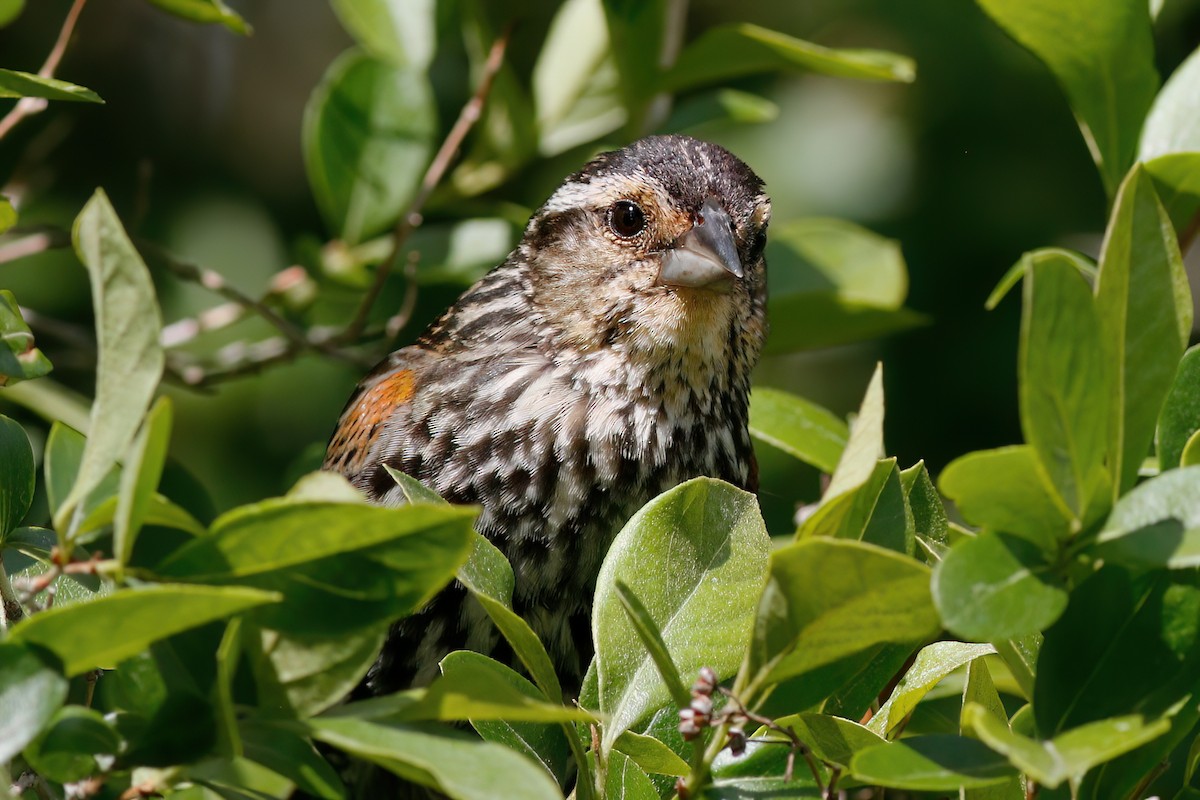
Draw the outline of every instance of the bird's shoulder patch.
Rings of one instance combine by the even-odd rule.
[[[368,458],[389,420],[412,400],[417,388],[417,373],[410,360],[397,353],[378,367],[362,381],[346,405],[327,450],[324,467],[339,472],[352,479],[367,466]]]

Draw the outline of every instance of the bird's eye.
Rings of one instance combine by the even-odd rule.
[[[608,210],[607,221],[610,228],[616,235],[625,238],[631,238],[642,232],[646,226],[646,218],[644,213],[638,205],[630,201],[622,200],[613,204]]]

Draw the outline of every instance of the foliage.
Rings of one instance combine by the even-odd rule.
[[[375,508],[336,475],[305,474],[288,493],[211,516],[190,499],[167,497],[173,406],[161,383],[213,384],[306,352],[369,361],[406,319],[378,319],[374,303],[397,265],[418,285],[436,275],[471,279],[511,245],[510,210],[487,193],[519,181],[531,163],[672,127],[671,100],[698,120],[756,120],[769,103],[725,84],[742,75],[800,68],[852,79],[913,81],[912,61],[886,52],[831,49],[748,24],[714,28],[683,44],[670,1],[569,0],[559,9],[528,75],[503,60],[510,34],[482,4],[463,2],[453,23],[432,0],[333,0],[356,46],[334,62],[312,95],[302,134],[313,195],[333,236],[307,274],[260,301],[132,236],[102,189],[79,212],[71,239],[92,284],[97,359],[94,400],[85,408],[57,387],[11,292],[0,292],[0,387],[0,397],[53,421],[48,435],[0,415],[0,795],[136,797],[346,797],[344,753],[454,798],[526,797],[822,797],[859,785],[970,798],[1192,796],[1200,718],[1200,377],[1179,238],[1195,235],[1200,194],[1198,50],[1158,92],[1147,3],[1133,0],[1092,3],[978,0],[984,11],[1046,64],[1065,89],[1112,202],[1099,262],[1057,247],[1027,252],[988,303],[1022,282],[1018,404],[1024,443],[960,456],[933,481],[923,462],[905,468],[884,449],[885,401],[880,367],[850,424],[809,400],[762,386],[752,394],[752,435],[831,476],[819,501],[803,508],[791,540],[771,542],[754,497],[713,479],[695,478],[650,501],[618,534],[599,574],[592,625],[596,655],[578,698],[565,698],[542,642],[512,608],[513,572],[498,550],[471,529],[477,509],[452,507],[408,476],[394,473],[410,504]],[[897,244],[845,221],[809,217],[774,222],[770,250],[775,353],[856,341],[921,323],[904,305],[908,276]],[[344,703],[374,660],[386,629],[457,578],[505,636],[525,674],[474,652],[447,655],[432,686]],[[197,356],[163,333],[157,271],[203,285],[269,325],[273,338]],[[460,26],[476,88],[453,125],[440,123],[432,76],[447,26]],[[0,124],[0,137],[47,100],[100,100],[92,91],[54,78],[58,56],[38,75],[0,69],[0,95],[25,97]],[[151,0],[161,10],[244,34],[250,27],[221,1]],[[339,286],[362,294],[345,327],[322,327]],[[428,202],[471,208],[472,217],[421,223]],[[0,227],[12,226],[16,211],[0,202]]]

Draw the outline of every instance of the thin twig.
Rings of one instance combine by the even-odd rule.
[[[52,232],[40,231],[16,238],[0,246],[0,264],[7,263],[18,259],[37,254],[56,247],[66,246],[69,242],[69,237]]]
[[[55,44],[37,74],[44,78],[53,78],[68,44],[86,0],[75,0],[66,17]],[[24,118],[40,112],[48,105],[44,98],[25,97],[20,99],[11,111],[0,120],[0,140],[5,136]]]
[[[485,62],[478,87],[464,106],[423,176],[419,190],[408,208],[399,218],[393,230],[391,249],[386,258],[378,265],[373,283],[363,297],[355,314],[345,328],[334,340],[340,344],[356,341],[364,330],[370,313],[380,295],[393,267],[411,234],[423,221],[422,210],[435,189],[440,183],[468,133],[481,117],[483,108],[502,63],[512,32],[511,23],[493,43]]]
[[[723,687],[718,687],[719,691],[729,699],[736,707],[735,713],[779,733],[783,734],[788,740],[791,746],[791,750],[785,775],[785,782],[790,782],[792,778],[792,767],[795,754],[799,753],[804,759],[813,775],[817,787],[824,792],[825,788],[821,776],[819,767],[810,750],[790,727],[786,728],[780,725],[772,718],[750,711],[733,692]]]

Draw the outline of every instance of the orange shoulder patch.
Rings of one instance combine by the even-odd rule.
[[[330,445],[326,458],[326,467],[337,469],[345,474],[351,474],[362,469],[369,450],[380,431],[380,427],[396,407],[410,400],[415,390],[415,376],[413,370],[400,370],[380,381],[362,393],[344,415]]]

